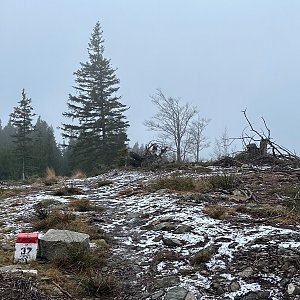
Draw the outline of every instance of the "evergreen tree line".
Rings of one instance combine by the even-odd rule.
[[[10,179],[27,178],[33,176],[44,176],[47,167],[54,169],[57,174],[66,174],[72,171],[81,170],[89,174],[94,174],[104,167],[110,166],[124,165],[128,146],[127,129],[129,125],[124,113],[128,108],[120,102],[121,98],[118,94],[119,86],[119,80],[116,76],[116,70],[112,68],[110,60],[104,57],[104,44],[103,33],[99,22],[97,22],[92,32],[88,46],[88,61],[80,64],[80,68],[74,73],[75,77],[74,94],[70,94],[67,103],[67,111],[62,114],[67,119],[62,125],[62,134],[67,144],[61,149],[56,143],[52,127],[39,117],[34,125],[35,114],[31,105],[31,99],[27,98],[24,88],[22,92],[22,97],[10,115],[9,123],[5,127],[0,126],[0,179]]]
[[[0,122],[0,179],[23,179],[35,176],[44,176],[47,168],[53,168],[57,174],[62,174],[67,172],[67,164],[55,140],[53,128],[39,116],[34,124],[33,119],[35,115],[31,103],[31,99],[28,99],[24,90],[22,92],[22,98],[11,114],[8,123],[3,128]]]

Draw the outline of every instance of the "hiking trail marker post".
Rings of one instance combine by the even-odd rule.
[[[36,260],[38,247],[38,233],[18,233],[16,239],[15,250],[15,254],[14,259],[15,263],[19,262],[22,263],[26,263],[29,261]]]

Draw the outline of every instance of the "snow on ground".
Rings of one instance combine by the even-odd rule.
[[[163,192],[134,194],[130,196],[123,195],[119,192],[125,189],[137,189],[146,184],[148,180],[159,175],[151,173],[113,171],[100,176],[85,179],[67,180],[64,184],[83,188],[83,194],[75,197],[79,199],[86,198],[107,209],[103,212],[104,224],[98,225],[109,232],[114,232],[117,243],[112,252],[131,260],[141,268],[138,279],[153,269],[152,259],[158,251],[166,248],[162,238],[176,239],[183,245],[171,248],[183,258],[179,261],[160,262],[154,266],[157,278],[176,274],[180,279],[180,285],[191,291],[200,299],[218,299],[205,293],[213,281],[213,274],[217,273],[228,282],[238,281],[240,287],[239,291],[225,293],[221,299],[233,299],[248,292],[262,290],[258,282],[249,283],[233,274],[228,273],[228,263],[233,260],[238,252],[247,249],[264,248],[262,244],[254,244],[257,239],[273,236],[270,242],[284,248],[300,249],[300,242],[296,240],[280,241],[280,236],[293,235],[298,236],[300,228],[292,229],[286,229],[274,226],[253,223],[246,221],[234,222],[212,219],[203,213],[204,204],[190,203],[182,203],[176,195]],[[29,226],[22,218],[31,214],[33,205],[44,199],[53,199],[64,203],[68,201],[68,197],[53,196],[49,191],[37,191],[37,192],[22,194],[3,200],[0,205],[0,214],[2,222],[11,230],[6,233],[1,233],[2,238],[9,239]],[[218,247],[217,253],[206,264],[207,272],[195,272],[190,275],[183,276],[181,270],[191,270],[190,258],[201,249],[209,247],[214,245]],[[171,222],[176,226],[191,225],[192,231],[175,234],[173,230],[154,230],[153,224],[159,224],[163,222]],[[274,274],[264,275],[266,280],[273,281],[278,281],[282,279]],[[98,187],[97,182],[110,179],[114,182],[111,184]],[[274,289],[272,299],[278,299],[278,293]]]

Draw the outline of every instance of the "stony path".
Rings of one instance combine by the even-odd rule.
[[[249,216],[241,215],[231,222],[212,219],[201,212],[205,202],[190,201],[174,194],[169,194],[164,191],[156,193],[130,193],[147,182],[149,174],[129,173],[118,173],[105,175],[114,181],[112,185],[95,189],[88,197],[106,208],[105,212],[101,216],[105,222],[99,226],[114,234],[117,241],[113,249],[115,261],[119,263],[125,262],[130,269],[131,274],[129,278],[132,291],[130,299],[274,299],[283,299],[288,296],[287,289],[299,284],[300,235],[298,227],[287,229],[260,224],[255,224]],[[194,255],[203,249],[207,250],[209,258],[205,263],[200,263],[198,267],[192,266],[191,259]]]

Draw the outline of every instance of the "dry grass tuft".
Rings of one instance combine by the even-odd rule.
[[[210,261],[210,260],[215,253],[215,249],[213,248],[207,248],[199,251],[192,256],[190,260],[190,264],[193,266],[199,266],[204,264]]]
[[[68,212],[63,212],[58,209],[54,209],[49,211],[48,211],[44,214],[40,214],[40,216],[34,215],[31,220],[31,224],[34,231],[40,231],[47,230],[52,228],[59,229],[65,229],[68,224],[72,221],[77,217],[73,214]]]
[[[83,179],[87,177],[87,176],[83,171],[79,170],[75,170],[72,175],[71,177],[75,179]]]
[[[164,249],[159,251],[154,255],[153,260],[154,263],[157,264],[164,261],[177,261],[182,260],[182,258],[178,253],[174,251]]]
[[[217,219],[227,219],[232,217],[236,215],[236,209],[221,205],[208,205],[210,206],[206,206],[203,210],[203,212],[212,218]]]
[[[82,271],[91,267],[91,260],[90,249],[85,246],[87,245],[83,245],[79,243],[73,243],[69,245],[63,250],[56,254],[52,261],[53,264],[60,269],[62,269],[70,271],[82,272]]]
[[[161,177],[158,179],[149,184],[148,189],[152,192],[154,192],[163,189],[167,189],[177,191],[194,191],[196,187],[195,181],[191,177],[183,176],[174,175],[170,176],[167,176]]]
[[[96,249],[91,249],[85,245],[78,243],[72,243],[67,246],[65,250],[60,252],[56,254],[52,262],[57,268],[78,273],[85,271],[90,271],[93,269],[97,269],[102,267],[106,265],[107,261],[107,253]]]
[[[51,179],[56,178],[56,174],[54,169],[50,167],[47,167],[46,170],[46,179]]]
[[[69,203],[69,207],[70,207],[76,211],[79,212],[96,211],[102,211],[103,209],[103,207],[95,205],[88,199],[71,199],[71,201]]]
[[[239,186],[240,183],[236,175],[232,174],[223,173],[222,175],[217,175],[209,177],[209,184],[211,185],[212,189],[231,190],[232,190]]]
[[[58,181],[57,176],[56,178],[55,170],[53,168],[47,167],[46,170],[46,175],[44,181],[44,183],[46,186],[50,186],[57,183]]]
[[[209,191],[211,188],[209,181],[207,178],[201,178],[195,181],[195,192],[201,193],[205,193]]]
[[[58,196],[68,196],[77,195],[82,193],[82,190],[80,188],[72,186],[65,186],[63,187],[62,187],[53,192],[53,195]]]
[[[1,188],[0,189],[0,200],[4,199],[18,195],[21,191],[17,189]]]
[[[120,287],[120,279],[118,278],[113,274],[103,274],[96,272],[91,272],[90,274],[82,279],[81,280],[81,285],[84,289],[89,295],[89,296],[98,297],[111,295],[116,293]]]
[[[98,188],[109,185],[113,184],[113,180],[103,179],[105,180],[101,180],[97,182],[97,186]]]
[[[240,205],[236,207],[236,211],[242,213],[250,214],[252,217],[265,219],[267,221],[284,224],[299,224],[300,220],[299,212],[296,209],[287,207],[288,206],[277,204],[277,205],[265,203],[261,204],[249,205]]]

